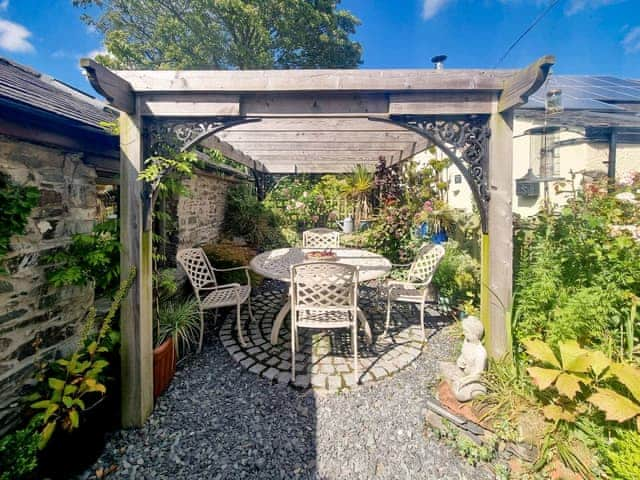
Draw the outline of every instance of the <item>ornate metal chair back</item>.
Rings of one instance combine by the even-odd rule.
[[[325,262],[315,262],[291,266],[292,289],[292,305],[296,308],[319,310],[336,308],[353,308],[357,307],[358,271],[356,266]]]
[[[303,248],[340,248],[340,235],[337,231],[326,228],[315,228],[303,232]]]
[[[206,285],[212,286],[216,286],[217,284],[213,269],[204,251],[200,248],[189,248],[178,251],[177,256],[177,261],[185,271],[193,288],[197,291]]]
[[[427,244],[420,249],[416,257],[409,270],[407,281],[412,282],[429,283],[431,280],[435,272],[438,265],[442,259],[445,253],[445,248],[441,245],[435,245]]]

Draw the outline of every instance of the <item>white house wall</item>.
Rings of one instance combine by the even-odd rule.
[[[549,183],[549,199],[552,205],[560,206],[565,204],[569,196],[571,172],[579,172],[585,170],[607,172],[608,150],[608,145],[604,143],[592,144],[580,143],[575,145],[560,146],[557,150],[559,157],[554,160],[559,162],[559,176],[565,178],[564,182]],[[531,137],[523,134],[526,130],[539,125],[529,120],[516,118],[514,122],[513,174],[514,180],[524,176],[530,167],[530,149]],[[456,175],[460,175],[460,171],[454,164],[445,171],[445,177],[449,183],[448,202],[454,208],[467,211],[471,211],[473,203],[471,190],[463,178],[461,183],[455,184]],[[619,179],[625,172],[640,171],[640,145],[618,144],[617,149],[616,175]],[[523,216],[531,216],[539,212],[544,199],[544,185],[541,185],[539,198],[531,199],[516,196],[514,188],[513,205],[513,212]],[[583,138],[578,134],[571,132],[563,132],[558,135],[560,141]],[[414,157],[414,161],[423,162],[431,156],[425,152]],[[579,188],[582,178],[578,173],[575,178],[575,184]],[[539,171],[539,165],[535,162],[531,167],[537,175]]]

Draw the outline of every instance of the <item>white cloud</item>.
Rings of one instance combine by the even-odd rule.
[[[570,16],[585,10],[594,9],[618,3],[621,3],[630,0],[568,0],[568,4],[565,10],[565,14]],[[444,8],[455,0],[423,0],[422,19],[428,20],[434,17],[444,9]],[[536,7],[540,8],[548,6],[550,0],[486,0],[486,3],[497,2],[504,4],[535,4]]]
[[[108,52],[103,48],[99,48],[101,49],[96,49],[92,50],[81,57],[90,58],[94,58],[98,55],[108,55]]]
[[[597,8],[617,3],[620,3],[627,0],[571,0],[568,5],[565,11],[567,15],[572,15],[584,10],[591,9],[597,9]]]
[[[422,18],[426,20],[430,19],[437,15],[444,7],[453,0],[423,0]]]
[[[33,52],[35,49],[28,39],[32,35],[30,31],[22,25],[6,20],[0,18],[0,48],[10,52],[23,53]]]
[[[637,26],[629,30],[622,41],[622,45],[626,53],[635,53],[640,52],[640,26]]]
[[[0,11],[5,11],[8,9],[9,5],[9,0],[1,0],[0,3]]]

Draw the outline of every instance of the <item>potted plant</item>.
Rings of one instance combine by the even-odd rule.
[[[154,351],[154,397],[156,398],[169,386],[175,373],[177,359],[187,351],[193,344],[197,343],[200,326],[199,308],[195,299],[191,298],[184,300],[174,298],[160,302],[156,315],[156,339]]]

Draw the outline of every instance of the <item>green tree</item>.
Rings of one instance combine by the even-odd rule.
[[[73,4],[93,12],[83,14],[83,20],[103,34],[107,55],[97,55],[97,61],[113,68],[198,69],[338,68],[352,68],[361,63],[362,49],[360,44],[349,39],[361,21],[348,11],[338,9],[339,0],[73,0]]]

